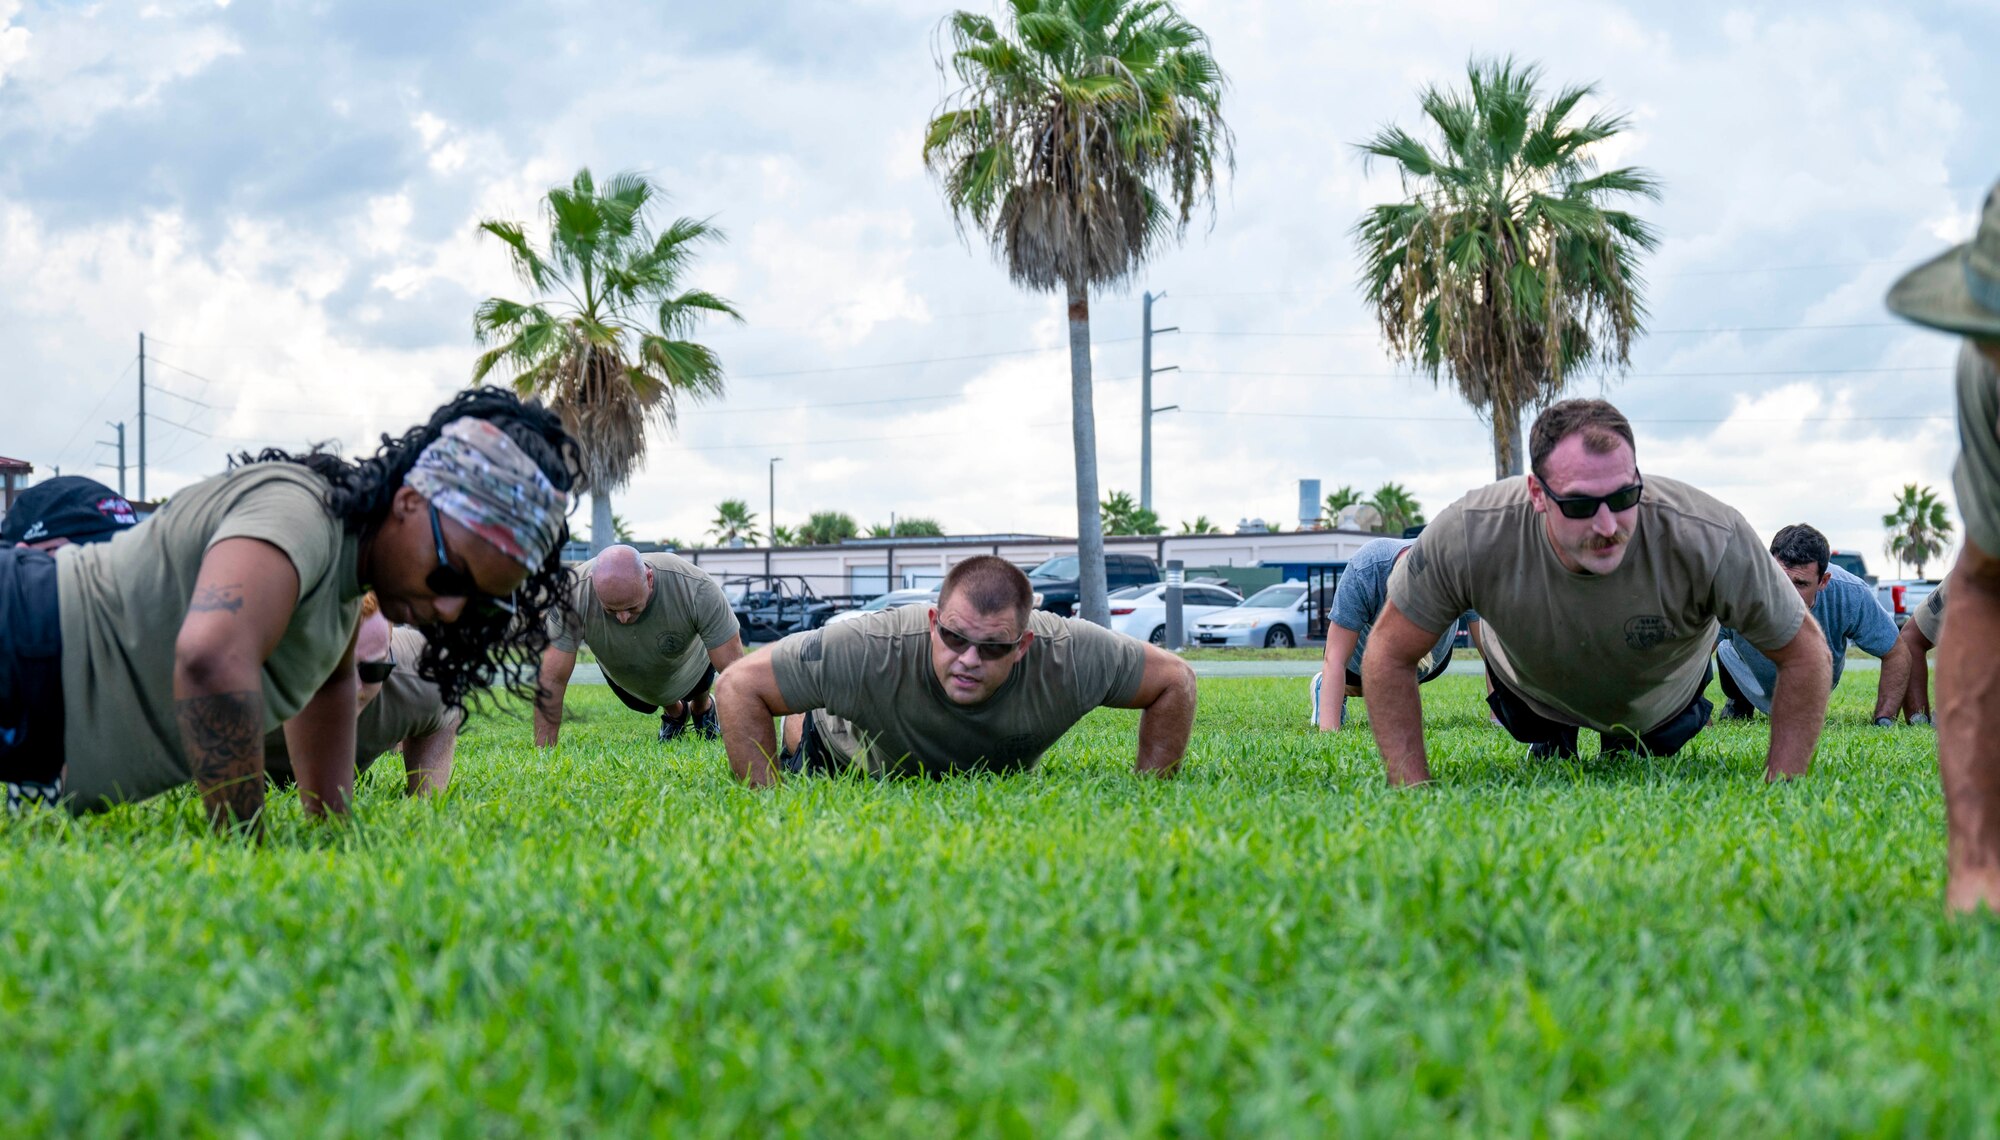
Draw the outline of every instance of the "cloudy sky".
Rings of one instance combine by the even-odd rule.
[[[242,447],[336,439],[351,450],[412,423],[469,377],[472,310],[483,297],[520,293],[481,218],[533,219],[539,194],[578,169],[643,171],[669,189],[672,213],[710,217],[728,233],[690,279],[735,301],[748,322],[703,330],[731,373],[726,400],[689,410],[617,506],[640,538],[699,538],[719,499],[742,496],[762,515],[773,456],[781,522],[831,507],[873,523],[894,514],[935,516],[950,532],[1074,532],[1066,363],[1060,302],[1013,289],[984,246],[961,239],[919,161],[920,130],[946,91],[934,60],[941,5],[914,0],[734,4],[277,2],[0,3],[0,453],[79,473],[110,460],[108,419],[136,423],[133,368],[139,331],[152,342],[152,495],[205,476]],[[1592,82],[1634,125],[1603,160],[1651,168],[1666,194],[1644,210],[1664,237],[1646,272],[1652,331],[1605,390],[1638,422],[1642,469],[1689,480],[1740,506],[1762,532],[1803,519],[1882,564],[1880,516],[1904,482],[1950,487],[1950,341],[1891,323],[1879,300],[1898,270],[1969,235],[1978,203],[2000,172],[2000,7],[1987,0],[1752,5],[1434,0],[1329,4],[1186,0],[1228,74],[1238,162],[1214,212],[1133,289],[1094,305],[1100,455],[1106,489],[1138,489],[1138,290],[1166,291],[1155,364],[1180,366],[1157,381],[1156,473],[1154,498],[1165,521],[1292,515],[1301,476],[1368,489],[1396,479],[1433,511],[1492,473],[1488,431],[1459,400],[1391,367],[1357,298],[1350,226],[1365,207],[1396,195],[1392,173],[1364,169],[1352,145],[1389,121],[1415,126],[1418,88],[1462,76],[1468,57],[1508,53],[1543,64],[1552,82]]]

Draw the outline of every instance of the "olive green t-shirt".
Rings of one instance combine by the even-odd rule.
[[[359,617],[358,541],[326,507],[327,482],[300,465],[279,462],[251,464],[178,491],[161,511],[105,544],[65,547],[58,557],[65,716],[65,788],[74,811],[97,810],[112,803],[144,799],[188,782],[192,777],[176,720],[173,687],[176,639],[185,620],[202,560],[210,547],[227,538],[254,538],[275,546],[289,558],[299,577],[299,594],[292,618],[262,668],[266,733],[297,713],[335,670],[347,648]]]
[[[1939,643],[1946,604],[1946,583],[1940,582],[1925,599],[1909,619],[1914,622],[1925,639],[1935,646]]]
[[[1481,615],[1481,650],[1496,676],[1548,719],[1599,730],[1623,728],[1636,735],[1648,732],[1690,705],[1702,684],[1720,624],[1730,626],[1761,650],[1777,649],[1792,640],[1807,614],[1803,603],[1742,514],[1697,489],[1665,477],[1647,476],[1633,536],[1619,569],[1605,575],[1571,572],[1559,560],[1529,499],[1525,476],[1478,488],[1447,508],[1424,531],[1390,577],[1389,600],[1422,630],[1442,630],[1468,608]]]
[[[1961,345],[1956,374],[1957,382],[1958,428],[1962,448],[1953,474],[1958,507],[1964,520],[1966,537],[1983,552],[2000,558],[2000,372],[1980,353],[1969,339]]]
[[[816,727],[835,754],[849,763],[863,761],[874,775],[933,775],[953,771],[1008,772],[1026,768],[1088,712],[1103,705],[1128,705],[1139,691],[1144,672],[1145,644],[1092,624],[1034,610],[1028,624],[1035,637],[999,690],[978,705],[962,706],[950,701],[932,668],[928,606],[903,606],[788,637],[769,650],[780,691],[789,709],[815,709]]]
[[[675,554],[660,552],[641,556],[653,570],[653,590],[644,613],[634,623],[621,624],[607,612],[599,600],[592,579],[595,561],[579,566],[570,600],[576,616],[566,621],[559,611],[549,617],[549,635],[555,648],[570,653],[587,644],[607,677],[633,695],[661,706],[683,699],[698,683],[709,665],[708,652],[739,636],[738,621],[719,585],[705,572]]]
[[[413,627],[397,626],[391,634],[391,651],[396,667],[373,700],[361,709],[356,728],[356,773],[366,772],[375,760],[405,742],[444,730],[457,731],[462,719],[458,712],[445,708],[438,687],[417,675],[417,663],[426,646],[424,635]],[[266,770],[274,782],[284,785],[295,780],[282,726],[266,736]]]

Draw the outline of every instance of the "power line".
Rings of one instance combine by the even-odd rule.
[[[685,446],[678,449],[685,451],[707,451],[831,445],[835,444],[866,443],[942,438],[966,438],[967,432],[951,431],[900,435],[776,441],[736,444]],[[1020,425],[1024,430],[1068,426],[1068,420],[1057,420]]]
[[[1843,324],[1749,326],[1645,330],[1644,335],[1702,335],[1732,333],[1767,333],[1797,331],[1820,331],[1886,328],[1907,329],[1913,327],[1904,322],[1866,322]],[[1273,332],[1182,329],[1182,335],[1226,338],[1368,339],[1377,339],[1381,335],[1379,330],[1351,332]]]
[[[72,446],[85,425],[93,421],[110,393],[137,364],[136,356],[105,386],[96,402],[79,423],[57,454],[57,458],[54,465],[58,467],[68,456]]]
[[[1854,422],[1897,422],[1951,420],[1956,417],[1951,413],[1904,415],[1823,415],[1792,417],[1634,417],[1630,422],[1656,424],[1687,423],[1697,424],[1734,422],[1747,423]],[[1186,414],[1227,418],[1260,418],[1363,421],[1368,422],[1419,422],[1477,424],[1478,419],[1467,417],[1356,415],[1333,413],[1249,412],[1188,408],[1183,410]]]
[[[1694,378],[1734,378],[1881,374],[1895,374],[1917,372],[1952,372],[1952,367],[1930,366],[1877,368],[1830,368],[1826,369],[1627,373],[1619,379]],[[1238,377],[1307,378],[1363,380],[1433,379],[1416,373],[1266,371],[1183,369],[1183,375]]]
[[[736,373],[731,375],[731,379],[753,379],[876,370],[890,368],[1040,354],[1067,351],[1068,346],[1009,350],[971,354],[820,368],[796,369],[756,373]],[[1093,338],[1092,346],[1137,341],[1138,337]]]

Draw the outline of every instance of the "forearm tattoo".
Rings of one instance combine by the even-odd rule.
[[[215,612],[220,611],[234,613],[240,611],[244,603],[243,589],[240,583],[199,587],[190,602],[190,612]]]
[[[251,690],[187,698],[176,702],[177,720],[194,781],[206,804],[211,823],[220,828],[232,822],[254,821],[263,807],[264,789],[262,724],[263,700],[261,691]]]

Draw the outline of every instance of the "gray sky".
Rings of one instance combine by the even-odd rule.
[[[897,514],[934,516],[950,531],[1074,532],[1067,375],[1060,301],[1014,290],[983,245],[962,241],[919,161],[920,130],[945,91],[933,57],[942,5],[904,1],[784,4],[29,3],[0,3],[0,423],[0,452],[77,473],[108,459],[106,419],[133,420],[136,333],[152,337],[158,396],[149,489],[155,496],[220,469],[227,450],[334,438],[352,450],[415,421],[469,377],[472,309],[486,295],[521,295],[496,244],[474,236],[482,217],[533,219],[538,194],[578,169],[645,171],[671,192],[671,212],[710,217],[729,234],[689,278],[737,302],[749,323],[704,329],[732,376],[724,402],[691,408],[617,507],[641,538],[699,538],[719,499],[745,497],[761,517],[774,455],[780,521],[840,508],[867,524]],[[1156,422],[1154,495],[1164,521],[1292,515],[1300,476],[1363,488],[1400,480],[1433,512],[1492,472],[1487,430],[1457,398],[1392,369],[1357,298],[1351,226],[1363,208],[1396,195],[1392,173],[1364,170],[1352,145],[1391,120],[1416,128],[1418,87],[1461,77],[1468,57],[1509,53],[1542,63],[1552,84],[1592,81],[1634,124],[1603,161],[1647,166],[1665,182],[1665,200],[1643,208],[1664,239],[1647,268],[1652,331],[1604,391],[1638,423],[1641,469],[1692,481],[1742,508],[1761,532],[1809,520],[1886,572],[1879,518],[1904,482],[1948,488],[1953,451],[1947,338],[1891,324],[1880,297],[1899,270],[1969,235],[1978,204],[2000,170],[1999,68],[2000,8],[1986,0],[1756,5],[1426,0],[1332,5],[1189,0],[1232,84],[1225,111],[1237,135],[1237,164],[1214,213],[1127,294],[1093,305],[1103,487],[1137,491],[1139,289],[1168,292],[1157,319],[1184,330],[1158,341],[1156,402],[1182,405]]]

